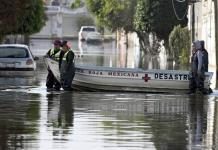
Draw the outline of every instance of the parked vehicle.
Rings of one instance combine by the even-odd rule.
[[[101,35],[94,26],[82,26],[79,32],[79,36],[78,34],[79,40],[80,40],[88,42],[98,42],[102,41],[102,39]]]
[[[35,60],[39,59],[38,58],[33,56],[28,46],[21,44],[2,44],[4,45],[0,45],[0,74],[1,76],[16,75],[33,75],[35,70],[36,70],[36,64]]]

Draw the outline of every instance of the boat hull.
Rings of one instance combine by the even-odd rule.
[[[189,90],[189,71],[169,70],[144,70],[140,69],[120,68],[101,67],[85,66],[80,66],[76,65],[76,71],[74,79],[72,83],[73,87],[81,90],[94,91],[121,91],[144,92],[183,92]],[[60,80],[60,75],[58,66],[58,62],[48,58],[46,58],[45,61],[52,71],[57,79]],[[207,90],[210,86],[210,81],[212,77],[213,73],[207,72],[204,85]]]

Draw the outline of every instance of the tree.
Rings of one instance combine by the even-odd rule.
[[[100,26],[105,26],[112,30],[113,31],[124,29],[128,34],[128,32],[132,32],[134,31],[133,22],[133,15],[135,12],[136,0],[92,0],[88,0],[86,1],[87,3],[88,9],[91,13],[95,15],[97,19],[100,24]]]
[[[191,39],[189,30],[185,27],[186,28],[182,28],[179,24],[177,27],[176,25],[171,33],[170,32],[169,39],[169,46],[171,51],[174,58],[177,63],[181,62],[183,64],[188,64],[189,62],[190,45]]]
[[[175,25],[181,24],[183,26],[187,26],[187,18],[185,15],[188,7],[188,3],[186,0],[184,3],[173,0],[109,0],[87,0],[87,4],[89,11],[93,13],[97,18],[98,22],[100,22],[102,26],[105,26],[114,31],[122,29],[127,32],[136,32],[139,37],[140,47],[145,53],[150,52],[148,53],[154,54],[158,53],[158,50],[160,46],[160,41],[163,40],[165,41],[165,44],[168,48],[168,38],[169,34]],[[175,13],[174,11],[173,7],[175,9]]]
[[[152,35],[158,38],[158,41],[163,40],[164,40],[166,48],[167,46],[168,48],[168,37],[174,26],[179,25],[179,24],[183,27],[187,25],[187,18],[185,14],[186,14],[188,7],[188,1],[180,2],[178,2],[174,0],[138,0],[138,2],[136,10],[135,18],[134,22],[136,31],[140,35],[144,33],[152,33]]]
[[[6,34],[14,32],[16,30],[17,26],[18,8],[17,9],[18,2],[17,0],[13,1],[3,0],[1,1],[0,10],[0,30],[1,36],[5,35]]]
[[[2,0],[0,7],[0,14],[1,18],[0,25],[0,32],[2,36],[4,36],[8,34],[23,34],[28,35],[33,34],[39,32],[44,25],[45,23],[45,16],[44,12],[43,1],[41,0],[16,0],[10,1],[6,0]]]
[[[81,7],[85,6],[84,5],[84,1],[83,3],[81,0],[75,0],[71,5],[71,9],[75,9]]]
[[[18,19],[19,25],[19,29],[18,27],[17,33],[22,34],[33,34],[39,32],[44,25],[45,23],[45,16],[44,12],[43,1],[41,0],[25,0],[25,4],[24,1],[24,0],[21,1],[23,2],[20,2],[20,6],[19,8],[21,9],[20,14]]]

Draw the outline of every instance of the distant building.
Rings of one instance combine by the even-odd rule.
[[[53,0],[51,3],[52,6],[60,6],[60,4],[59,0]]]
[[[86,17],[90,17],[88,12],[86,8],[84,7],[73,10],[67,7],[63,6],[56,6],[57,3],[56,2],[54,6],[45,6],[46,12],[47,20],[45,25],[39,33],[31,35],[31,38],[77,38],[78,36],[78,32],[80,28],[80,27],[78,24],[78,20],[81,20],[81,18]]]
[[[49,5],[56,6],[65,6],[70,7],[71,5],[75,0],[44,0],[42,1],[46,4],[44,5],[48,5],[49,7]]]

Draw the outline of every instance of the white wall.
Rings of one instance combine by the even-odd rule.
[[[212,81],[213,84],[212,87],[215,87],[216,77],[216,57],[215,38],[215,26],[214,13],[215,15],[214,8],[214,2],[211,0],[203,0],[200,2],[198,2],[194,4],[195,6],[195,28],[194,39],[192,40],[204,40],[205,42],[205,48],[207,49],[209,56],[209,71],[214,73]],[[190,14],[189,17],[191,17]],[[191,20],[191,18],[188,19]]]
[[[79,16],[84,16],[84,15],[88,16],[87,9],[83,8],[81,8],[74,10],[65,7],[59,6],[47,6],[47,10],[46,13],[48,20],[47,20],[45,25],[40,32],[31,36],[33,38],[55,38],[72,37],[70,38],[77,37],[78,35],[78,30],[77,21]]]

